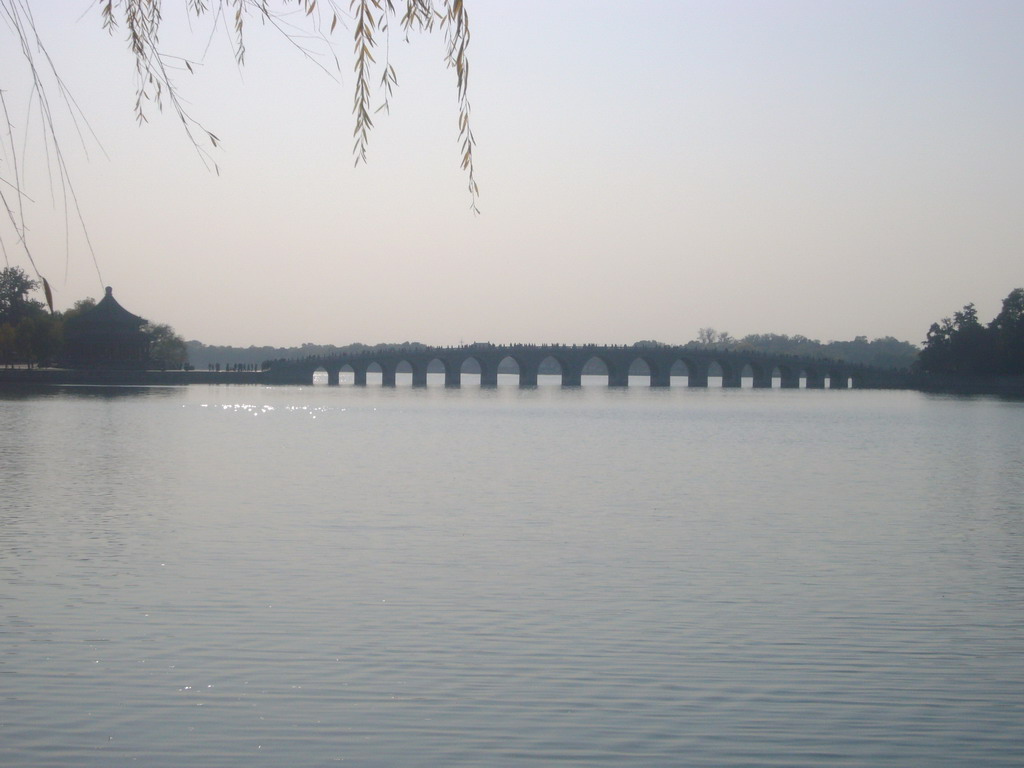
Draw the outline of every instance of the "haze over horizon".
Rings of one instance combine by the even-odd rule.
[[[228,29],[187,22],[174,0],[166,0],[165,51],[203,64],[177,78],[192,115],[219,137],[218,174],[206,171],[173,115],[150,109],[146,125],[135,125],[133,67],[121,30],[108,37],[94,0],[32,2],[39,34],[95,136],[77,134],[65,111],[57,115],[62,147],[103,278],[98,277],[80,231],[73,227],[66,257],[63,202],[52,186],[39,126],[15,77],[4,88],[16,134],[29,136],[18,156],[33,203],[26,210],[36,264],[53,286],[58,310],[109,286],[125,308],[209,345],[284,346],[415,341],[441,346],[476,341],[628,344],[645,339],[684,344],[706,325],[739,337],[752,333],[800,334],[825,341],[890,335],[918,344],[931,323],[973,301],[987,323],[1011,289],[1023,285],[1024,136],[1024,4],[1013,2],[648,2],[636,5],[580,0],[504,3],[467,0],[472,28],[470,93],[482,214],[473,216],[460,161],[454,74],[444,66],[441,35],[392,40],[389,52],[400,79],[388,114],[376,115],[367,166],[352,167],[351,26],[335,30],[341,69],[336,82],[252,19],[244,68],[234,65]],[[26,66],[15,44],[0,45],[2,71],[21,74]],[[7,263],[32,271],[3,224]]]

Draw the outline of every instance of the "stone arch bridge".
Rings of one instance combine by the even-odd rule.
[[[770,354],[751,351],[675,346],[536,345],[528,344],[498,345],[480,343],[455,347],[386,347],[335,356],[269,362],[260,378],[265,382],[285,384],[310,384],[316,371],[326,372],[329,385],[339,385],[341,371],[351,372],[356,386],[366,386],[368,373],[380,373],[382,386],[395,386],[397,372],[412,372],[412,386],[426,386],[428,372],[443,370],[445,386],[460,387],[462,372],[479,372],[481,386],[497,386],[500,365],[517,367],[520,387],[536,386],[542,366],[560,368],[563,386],[580,386],[585,368],[604,367],[610,387],[628,386],[630,375],[649,376],[650,386],[667,387],[673,376],[686,376],[688,387],[708,387],[708,376],[721,376],[723,387],[740,387],[745,376],[751,379],[754,388],[771,388],[776,378],[782,388],[831,388],[907,388],[906,372],[856,365],[834,360]]]

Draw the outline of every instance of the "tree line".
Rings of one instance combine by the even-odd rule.
[[[225,366],[251,365],[261,367],[269,361],[336,357],[340,355],[355,354],[378,351],[382,349],[396,347],[412,350],[426,349],[426,345],[416,342],[403,342],[399,344],[386,344],[368,345],[359,342],[343,346],[321,344],[305,343],[300,346],[285,347],[257,346],[239,347],[223,345],[208,345],[196,340],[189,340],[184,343],[190,364],[200,369],[218,365]]]
[[[974,303],[968,304],[953,315],[931,325],[918,360],[918,368],[921,372],[974,376],[1011,375],[1024,375],[1024,288],[1015,288],[1003,301],[1000,313],[987,325],[981,324]]]
[[[850,341],[833,341],[823,342],[799,334],[791,335],[770,333],[750,334],[738,339],[727,332],[720,332],[709,326],[698,330],[697,338],[689,342],[687,346],[725,349],[737,351],[753,351],[769,354],[788,355],[844,361],[853,364],[895,369],[910,369],[916,362],[919,350],[914,344],[888,336],[870,340],[865,336],[858,336]]]
[[[64,329],[66,321],[93,308],[97,304],[93,298],[78,300],[72,308],[63,312],[52,312],[40,301],[31,297],[32,293],[40,289],[40,282],[32,278],[20,267],[6,267],[0,271],[0,365],[7,367],[22,365],[30,367],[51,365],[60,361],[65,344]],[[158,367],[179,368],[187,364],[188,356],[184,341],[169,325],[147,322],[141,329],[149,338],[151,364]]]
[[[851,341],[832,341],[825,343],[799,335],[791,336],[780,334],[755,334],[736,339],[727,333],[708,328],[702,328],[697,339],[689,342],[687,346],[780,354],[836,360],[884,368],[909,369],[917,360],[918,348],[908,342],[889,337],[880,338],[870,341],[863,335]],[[241,347],[207,345],[195,339],[185,342],[191,364],[199,368],[220,364],[262,364],[268,361],[325,358],[397,348],[414,351],[424,349],[426,345],[416,342],[371,345],[356,343],[345,346],[325,345],[306,343],[300,346],[286,347],[253,346]],[[667,346],[664,342],[645,340],[634,343],[637,348]]]

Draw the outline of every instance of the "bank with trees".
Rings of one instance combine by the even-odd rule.
[[[922,388],[938,390],[1024,394],[1024,288],[1015,288],[1003,301],[1001,310],[991,322],[983,325],[972,302],[953,314],[931,325],[916,366]]]
[[[178,369],[187,365],[188,359],[184,341],[169,325],[152,323],[125,310],[113,299],[110,289],[100,303],[91,298],[79,300],[66,312],[54,312],[32,295],[43,287],[18,266],[0,269],[0,364],[4,367],[119,367]],[[128,318],[130,327],[126,331],[112,327],[122,318]],[[118,356],[117,346],[126,347],[130,342],[131,354]],[[126,333],[133,335],[132,340],[117,337]]]

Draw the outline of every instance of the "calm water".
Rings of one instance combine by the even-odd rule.
[[[865,391],[532,390],[195,387],[171,389],[66,389],[0,396],[0,762],[4,766],[449,766],[590,765],[631,766],[1021,766],[1024,759],[1024,403]]]

